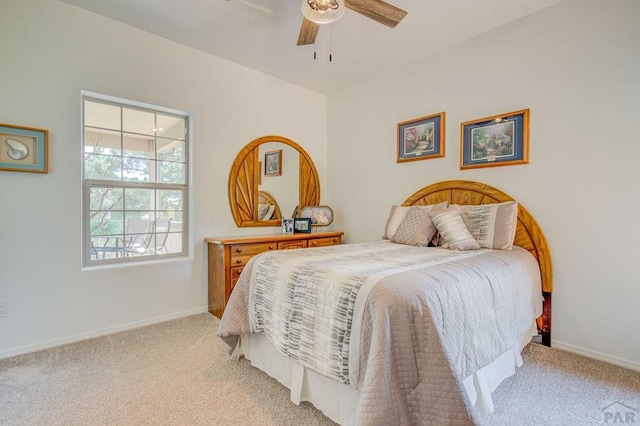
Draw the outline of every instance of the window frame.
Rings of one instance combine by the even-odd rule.
[[[81,91],[81,183],[82,190],[81,205],[82,209],[81,232],[81,255],[83,268],[95,268],[109,266],[120,266],[133,264],[161,262],[179,259],[192,259],[191,243],[192,239],[191,225],[192,221],[191,209],[192,203],[192,157],[191,153],[192,143],[191,139],[192,131],[192,114],[177,110],[86,91]],[[159,173],[157,167],[154,167],[154,182],[142,182],[123,180],[88,179],[85,174],[86,160],[86,136],[85,113],[86,101],[94,102],[119,107],[122,116],[122,108],[135,109],[156,114],[169,115],[185,120],[184,149],[184,183],[169,183],[157,182]],[[126,256],[107,259],[92,258],[91,211],[91,189],[97,187],[103,188],[108,187],[125,189],[148,189],[156,191],[169,190],[182,192],[182,208],[181,251],[176,253],[146,254],[142,256]],[[157,196],[155,199],[155,205],[150,209],[156,213],[159,212]],[[128,132],[124,131],[122,121],[119,132],[123,138]],[[145,234],[156,236],[156,229],[145,231]],[[124,228],[121,233],[114,234],[115,238],[126,235]],[[157,144],[158,139],[171,139],[156,135],[153,136]],[[119,158],[126,158],[125,153],[121,151]],[[153,161],[162,162],[155,154]],[[123,216],[126,211],[123,204],[122,209]],[[94,126],[87,126],[91,128],[99,129]],[[115,131],[112,128],[103,130]],[[153,153],[157,153],[156,145]]]

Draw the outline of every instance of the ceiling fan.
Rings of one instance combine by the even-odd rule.
[[[381,0],[303,0],[302,7],[303,16],[304,15],[297,42],[297,46],[314,44],[321,25],[334,22],[342,17],[346,8],[350,9],[386,26],[393,28],[406,16],[407,12]]]

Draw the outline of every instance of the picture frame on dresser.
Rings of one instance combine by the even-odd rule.
[[[528,164],[529,160],[529,109],[525,109],[473,120],[461,123],[461,147],[460,170],[487,167]]]
[[[282,233],[286,235],[293,234],[294,232],[294,219],[292,218],[283,218],[282,221]]]
[[[311,225],[315,227],[320,226],[326,226],[330,225],[333,221],[333,210],[329,206],[323,205],[317,206],[304,206],[301,210],[300,217],[305,218],[311,219]]]
[[[311,233],[312,227],[312,223],[311,218],[295,218],[294,221],[294,233]]]

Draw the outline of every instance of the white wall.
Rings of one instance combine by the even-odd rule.
[[[6,301],[9,315],[0,319],[0,358],[117,329],[206,310],[207,297],[205,237],[271,231],[275,228],[236,229],[228,206],[227,183],[230,167],[238,151],[251,140],[264,135],[282,135],[300,143],[315,161],[323,184],[326,176],[326,97],[285,82],[121,24],[58,1],[42,0],[1,0],[0,5],[0,122],[49,129],[50,150],[49,175],[0,171],[0,301]],[[87,90],[193,113],[193,256],[192,260],[86,271],[81,271],[81,187],[80,90]]]
[[[460,179],[480,181],[496,187],[520,200],[539,222],[548,240],[554,264],[553,345],[640,369],[640,344],[637,337],[640,324],[640,229],[637,218],[640,201],[639,180],[640,138],[637,127],[640,104],[640,2],[636,0],[569,0],[492,31],[437,54],[395,74],[364,83],[329,98],[328,199],[336,214],[336,229],[345,229],[349,243],[380,238],[391,204],[399,204],[419,188],[441,180]],[[531,108],[530,165],[459,171],[460,122],[522,109]],[[396,164],[396,123],[446,110],[446,158]]]

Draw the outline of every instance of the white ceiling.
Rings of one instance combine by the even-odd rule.
[[[314,61],[314,45],[296,47],[301,20],[301,0],[61,0],[66,2],[180,43],[249,67],[324,94],[330,94],[364,79],[402,67],[450,46],[554,4],[563,0],[387,0],[392,4],[407,11],[408,15],[394,30],[349,10],[331,29],[322,27],[317,39],[317,59]],[[333,61],[329,63],[329,49],[330,43]]]

